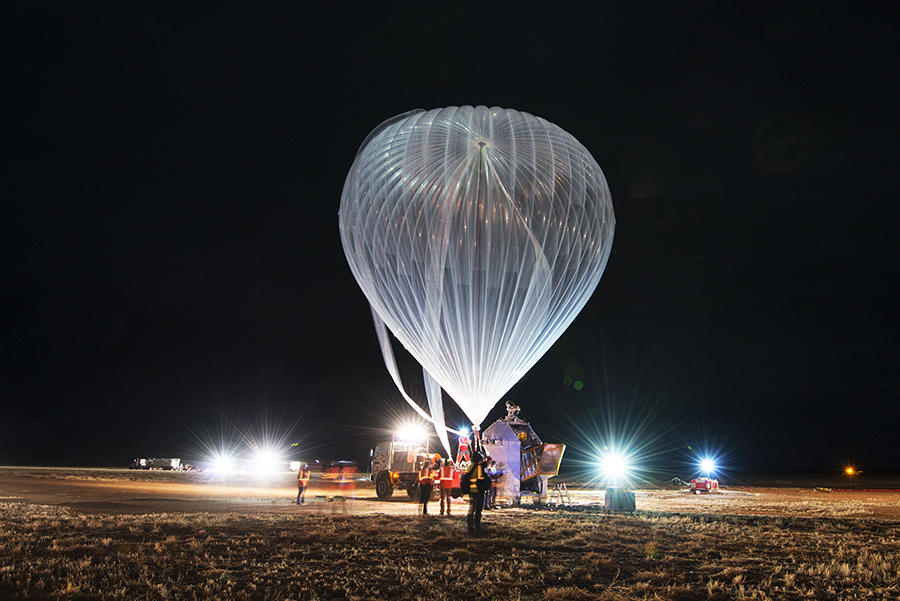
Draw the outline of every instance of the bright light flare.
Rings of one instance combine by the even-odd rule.
[[[607,481],[613,483],[617,483],[627,478],[630,473],[631,469],[629,458],[625,455],[617,451],[608,451],[601,456],[600,461],[600,468],[601,472]]]
[[[411,422],[409,423],[401,424],[397,429],[395,433],[396,440],[400,442],[413,443],[423,443],[427,438],[427,433],[425,429],[421,424]]]
[[[858,473],[855,467],[853,466],[846,466],[844,470],[845,474],[850,477],[854,476]]]
[[[700,460],[700,465],[699,463],[700,470],[704,475],[708,476],[714,472],[715,472],[717,466],[715,462],[712,458],[707,457]]]
[[[234,471],[234,459],[232,455],[227,453],[218,453],[211,459],[210,470],[215,473],[223,474],[227,474]]]
[[[283,462],[279,453],[273,449],[269,448],[260,448],[255,451],[254,456],[254,465],[257,472],[263,474],[270,474],[281,471]]]

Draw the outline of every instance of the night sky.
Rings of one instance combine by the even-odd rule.
[[[528,111],[562,126],[585,145],[606,173],[618,221],[612,255],[596,293],[565,335],[508,395],[545,440],[569,443],[569,459],[588,459],[598,444],[629,437],[663,471],[690,456],[687,446],[719,452],[736,471],[839,469],[848,460],[870,469],[900,469],[900,321],[897,314],[898,244],[898,5],[788,3],[686,8],[680,3],[564,9],[547,3],[544,13],[493,8],[490,3],[441,3],[440,11],[415,3],[392,12],[383,4],[324,3],[316,10],[288,2],[283,10],[182,5],[21,2],[4,11],[6,34],[2,243],[2,328],[0,334],[0,464],[127,465],[133,457],[178,455],[198,461],[207,446],[273,437],[301,444],[305,458],[366,460],[369,448],[408,411],[384,369],[367,304],[343,257],[337,217],[342,184],[359,144],[379,121],[410,109],[481,103]],[[419,367],[397,348],[407,388],[425,404]],[[447,400],[449,421],[463,425],[462,413]],[[483,425],[504,414],[502,401]]]

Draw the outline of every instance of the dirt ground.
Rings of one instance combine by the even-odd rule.
[[[900,492],[818,492],[809,487],[727,488],[718,494],[695,495],[673,490],[638,490],[636,514],[611,516],[602,511],[603,490],[571,489],[573,506],[549,510],[524,507],[485,512],[486,535],[475,540],[465,534],[465,502],[455,501],[452,517],[417,516],[417,507],[401,490],[389,501],[377,501],[370,483],[359,481],[351,498],[342,503],[328,500],[333,493],[314,480],[305,505],[295,505],[294,475],[217,477],[209,474],[60,468],[0,468],[0,599],[347,599],[360,601],[368,599],[652,600],[749,599],[900,600]]]
[[[317,477],[313,478],[304,507],[296,506],[295,475],[288,473],[259,478],[251,475],[218,476],[200,473],[62,468],[0,468],[0,500],[47,505],[60,505],[85,513],[225,512],[242,511],[282,512],[313,511],[331,511],[333,504],[327,500],[336,493],[323,487]],[[813,487],[723,487],[721,493],[696,495],[682,491],[658,489],[636,489],[637,507],[641,512],[661,512],[798,517],[831,517],[900,520],[900,492],[858,491],[819,492]],[[357,482],[353,496],[340,508],[351,514],[381,513],[413,516],[418,510],[403,491],[396,491],[390,501],[377,500],[372,483],[362,479]],[[577,506],[602,505],[604,490],[570,488],[571,500]],[[530,511],[526,508],[501,510],[507,512]],[[467,507],[464,501],[456,500],[462,511]]]

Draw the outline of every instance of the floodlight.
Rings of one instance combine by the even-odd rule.
[[[395,436],[398,441],[410,443],[420,443],[425,441],[427,437],[427,433],[422,425],[417,423],[404,423],[397,430]]]
[[[610,451],[602,455],[600,459],[600,465],[601,471],[605,478],[613,483],[623,479],[628,475],[630,468],[628,459],[624,454],[614,451]]]
[[[211,465],[211,470],[212,472],[225,474],[233,471],[234,463],[232,455],[225,453],[218,453],[212,458]]]
[[[278,452],[270,448],[261,448],[256,450],[254,457],[255,467],[259,473],[268,474],[276,472],[281,468],[281,458]]]
[[[708,475],[716,471],[716,466],[715,461],[711,458],[708,457],[701,459],[699,466],[701,472],[708,476]]]
[[[847,476],[852,476],[856,475],[857,471],[853,466],[847,466],[844,471]]]

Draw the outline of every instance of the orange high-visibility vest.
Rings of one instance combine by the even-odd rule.
[[[427,485],[433,483],[432,474],[430,468],[424,467],[420,471],[418,477],[419,483]]]
[[[304,486],[308,485],[310,477],[310,470],[302,470],[299,472],[298,479],[299,483]]]
[[[453,466],[444,466],[441,468],[440,479],[440,489],[448,489],[452,488],[453,476]]]

